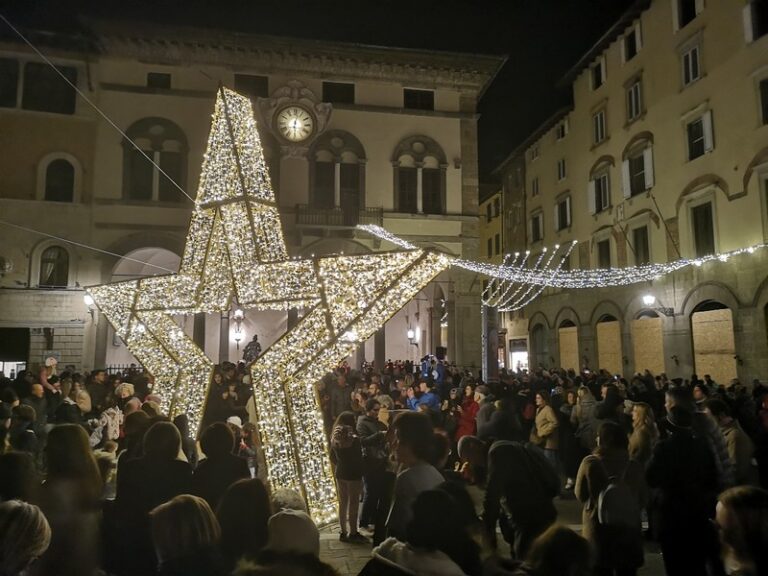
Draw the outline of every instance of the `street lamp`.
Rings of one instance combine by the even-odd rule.
[[[93,298],[87,291],[83,297],[83,301],[87,307],[87,310],[93,321],[94,320],[95,312],[94,307],[95,302]]]
[[[238,308],[233,311],[233,318],[235,322],[235,329],[233,334],[233,338],[236,343],[237,350],[239,350],[239,345],[244,336],[242,328],[242,323],[244,319],[244,313],[242,309]]]
[[[674,309],[672,308],[662,306],[660,300],[657,306],[657,300],[655,296],[651,294],[646,294],[642,296],[643,304],[648,308],[654,311],[659,312],[664,315],[672,318],[675,314]]]

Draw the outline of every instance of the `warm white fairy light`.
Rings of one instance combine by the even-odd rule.
[[[272,487],[289,487],[304,493],[313,519],[322,524],[336,519],[337,500],[314,384],[368,338],[450,263],[447,256],[415,249],[410,243],[399,244],[409,251],[357,256],[336,256],[306,259],[289,258],[249,99],[223,88],[218,95],[198,192],[179,273],[93,287],[88,292],[130,350],[155,378],[155,390],[161,397],[163,410],[171,417],[186,411],[192,427],[199,428],[215,364],[176,324],[172,315],[229,311],[235,298],[241,308],[272,309],[304,308],[307,312],[299,323],[259,357],[251,369],[259,431],[266,456],[268,477]]]

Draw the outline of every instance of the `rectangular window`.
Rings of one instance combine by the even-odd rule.
[[[702,0],[678,0],[678,27],[683,28],[689,23],[694,20],[700,10],[699,4]]]
[[[684,52],[682,57],[683,75],[683,85],[686,86],[694,82],[700,78],[700,62],[699,58],[700,54],[699,46],[697,45]]]
[[[707,111],[701,116],[693,120],[687,124],[686,130],[688,149],[688,159],[692,160],[701,156],[710,151],[714,148],[713,132],[711,111]]]
[[[357,163],[340,163],[340,201],[341,207],[345,213],[345,225],[352,225],[348,223],[357,219],[360,207],[360,165]]]
[[[629,158],[630,192],[631,196],[643,193],[646,189],[645,162],[644,153]]]
[[[611,267],[611,258],[610,239],[607,239],[597,242],[598,267],[601,268],[606,269]]]
[[[147,73],[146,80],[146,85],[148,88],[159,89],[171,89],[171,74],[167,73],[157,73],[151,72]]]
[[[540,178],[536,177],[532,179],[531,186],[531,196],[535,196],[539,195],[540,190],[539,187],[539,179]]]
[[[537,242],[543,240],[543,214],[540,212],[531,218],[531,242]]]
[[[22,105],[23,109],[64,114],[74,114],[76,105],[76,91],[47,64],[31,62],[25,65],[24,72]],[[77,85],[77,69],[69,66],[57,66],[57,68],[73,85]]]
[[[556,130],[556,140],[562,140],[567,135],[568,131],[568,124],[566,119],[557,125]]]
[[[636,25],[624,38],[623,50],[624,54],[624,62],[628,62],[636,56],[639,50],[640,41],[639,36],[640,32],[639,25]]]
[[[556,208],[556,227],[558,231],[571,227],[571,224],[570,197],[566,197],[558,202]]]
[[[597,144],[602,142],[606,137],[605,110],[601,110],[596,113],[592,116],[593,132],[593,144]]]
[[[236,91],[248,97],[253,101],[257,98],[261,97],[265,98],[269,96],[269,80],[268,76],[247,74],[234,74],[234,87]]]
[[[398,195],[398,211],[408,213],[417,213],[417,169],[414,167],[400,167],[399,171],[398,186],[399,184]]]
[[[768,124],[768,78],[760,81],[759,87],[761,110],[761,117],[763,125]]]
[[[16,107],[17,103],[17,97],[19,74],[19,62],[13,59],[0,58],[0,107]]]
[[[489,202],[486,206],[486,217],[488,222],[490,222],[493,218],[492,206]]]
[[[565,159],[559,159],[557,165],[557,172],[558,180],[562,180],[565,179],[566,175],[566,163]]]
[[[154,167],[146,157],[142,153],[135,149],[131,149],[128,153],[132,156],[130,164],[131,169],[130,180],[129,199],[141,201],[151,201],[153,198],[153,185]],[[153,158],[154,154],[153,150],[145,150],[144,152],[149,158]]]
[[[602,86],[605,81],[606,76],[605,71],[605,63],[602,57],[591,67],[591,75],[592,89],[595,90]]]
[[[313,199],[313,208],[322,209],[332,209],[335,204],[335,164],[332,162],[316,162],[314,166]]]
[[[494,241],[495,254],[497,255],[501,253],[501,242],[500,235],[498,232],[495,236]]]
[[[642,112],[641,80],[637,80],[627,89],[627,116],[629,122],[639,117]]]
[[[635,260],[635,265],[639,266],[649,264],[650,262],[650,252],[648,230],[647,225],[639,228],[635,228],[632,233],[632,237]]]
[[[536,145],[531,149],[531,160],[536,160],[539,156],[539,147],[540,146]]]
[[[350,104],[354,104],[355,100],[355,83],[323,82],[322,87],[322,98],[323,102]]]
[[[609,177],[608,173],[598,175],[594,180],[594,184],[595,188],[594,192],[595,196],[595,212],[600,212],[610,207],[610,194]]]
[[[691,208],[691,212],[694,241],[694,249],[696,257],[701,257],[715,253],[714,229],[712,203],[708,202]]]
[[[744,9],[748,11],[751,36],[751,42],[765,35],[768,34],[768,0],[752,0]]]
[[[434,110],[434,91],[430,90],[422,90],[405,88],[403,92],[404,96],[404,108],[408,109],[427,110]]]
[[[440,169],[432,168],[422,168],[422,175],[423,212],[426,214],[442,214],[444,211],[442,204],[441,183],[441,178]]]
[[[487,257],[490,258],[493,256],[493,248],[492,239],[488,237],[487,242]]]
[[[494,205],[494,217],[496,217],[500,216],[501,211],[500,204],[500,200],[498,197],[494,199],[493,207]]]

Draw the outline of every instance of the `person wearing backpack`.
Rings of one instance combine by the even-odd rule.
[[[560,493],[560,479],[554,467],[541,450],[534,446],[512,441],[496,441],[490,447],[487,458],[488,464],[487,482],[483,508],[483,518],[486,535],[492,548],[496,548],[496,525],[499,524],[505,539],[513,548],[515,558],[523,560],[533,540],[555,522],[558,515],[552,501]]]
[[[575,489],[576,498],[583,504],[582,519],[584,536],[594,547],[597,568],[595,573],[601,576],[634,576],[644,560],[641,515],[640,510],[645,506],[647,490],[644,479],[644,467],[638,462],[630,459],[628,451],[628,438],[619,424],[609,421],[602,424],[598,432],[597,449],[583,460],[577,474]]]

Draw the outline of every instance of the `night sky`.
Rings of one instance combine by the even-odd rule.
[[[268,34],[403,47],[508,55],[508,61],[480,103],[480,157],[481,177],[486,177],[528,135],[556,110],[570,101],[570,89],[558,90],[554,84],[611,25],[633,0],[506,0],[484,1],[460,0],[360,0],[356,2],[337,0],[151,0],[47,0],[0,0],[0,11],[21,24],[57,28],[76,26],[76,14],[90,14],[104,17],[119,16],[139,20],[198,25]]]

